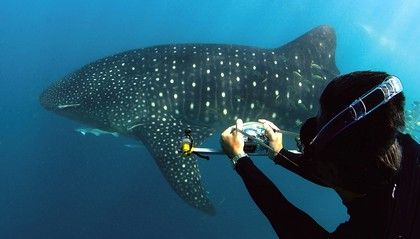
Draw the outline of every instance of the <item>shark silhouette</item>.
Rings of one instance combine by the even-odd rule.
[[[177,194],[190,205],[212,215],[215,210],[202,185],[196,157],[181,158],[179,151],[179,142],[185,128],[190,128],[194,134],[195,143],[199,145],[213,133],[226,127],[239,117],[246,121],[255,120],[261,117],[269,119],[283,128],[296,130],[304,120],[317,112],[316,103],[326,84],[339,73],[335,63],[335,31],[327,26],[319,26],[291,42],[278,48],[268,49],[247,46],[218,44],[180,44],[155,46],[128,51],[98,60],[79,69],[47,88],[40,96],[40,101],[43,107],[58,114],[105,131],[114,132],[139,139],[151,153],[162,173]]]

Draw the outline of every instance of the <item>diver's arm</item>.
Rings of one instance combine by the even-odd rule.
[[[275,163],[282,166],[287,169],[293,172],[298,171],[303,160],[303,154],[301,153],[295,153],[284,148],[282,148],[278,154],[273,158],[272,158],[274,162]]]
[[[244,157],[239,159],[235,166],[236,170],[241,177],[247,189],[254,201],[270,222],[277,235],[282,238],[325,238],[330,234],[318,224],[312,218],[302,211],[294,206],[289,202],[287,200],[277,188],[252,162],[249,157]]]
[[[304,157],[302,153],[297,153],[287,150],[283,147],[278,154],[273,159],[274,163],[279,165],[306,179],[307,180],[319,185],[322,186],[328,187],[328,185],[327,185],[320,180],[313,172],[314,169],[309,168],[304,166],[304,160],[308,160],[308,159]]]
[[[259,122],[263,124],[264,129],[269,142],[268,142],[271,149],[268,153],[270,158],[276,163],[295,173],[304,178],[314,183],[318,184],[322,186],[327,186],[313,173],[315,169],[306,167],[304,167],[308,165],[305,161],[309,160],[300,153],[295,153],[291,151],[286,150],[283,146],[283,137],[280,129],[273,123],[267,120],[263,119],[259,119]]]

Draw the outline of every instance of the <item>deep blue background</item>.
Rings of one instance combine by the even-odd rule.
[[[337,35],[337,64],[342,73],[366,69],[383,70],[399,76],[403,81],[408,102],[419,98],[418,66],[420,51],[419,39],[420,5],[419,1],[327,1],[221,0],[179,1],[173,0],[113,1],[109,0],[81,1],[2,1],[0,10],[0,238],[276,238],[269,224],[250,199],[241,181],[224,157],[216,157],[208,162],[200,162],[203,180],[218,211],[216,216],[209,217],[187,206],[171,189],[161,175],[148,152],[141,148],[132,149],[122,146],[133,141],[123,138],[82,136],[72,130],[80,125],[47,112],[38,105],[38,94],[49,84],[90,61],[125,50],[159,44],[195,42],[206,43],[229,43],[251,45],[261,47],[279,47],[320,24],[327,24],[335,28]],[[348,217],[335,192],[317,187],[294,176],[264,159],[255,158],[255,162],[263,169],[293,203],[310,214],[329,230],[333,230]],[[208,145],[218,146],[215,137],[209,140]]]

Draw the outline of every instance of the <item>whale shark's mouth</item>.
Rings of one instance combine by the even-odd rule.
[[[55,111],[69,107],[75,104],[70,104],[63,102],[60,103],[57,91],[58,91],[55,87],[55,85],[53,85],[44,90],[39,97],[39,101],[43,108],[44,108],[50,111]]]
[[[80,104],[78,103],[74,104],[66,104],[58,105],[57,108],[60,109],[72,108],[80,106]]]
[[[82,103],[72,101],[70,100],[60,100],[57,92],[60,91],[55,87],[57,86],[53,85],[42,92],[42,93],[39,97],[39,101],[42,106],[46,109],[52,111],[63,110],[72,108],[76,108],[82,105],[80,104]]]
[[[52,110],[53,108],[49,98],[48,89],[47,89],[43,91],[39,97],[39,101],[43,108],[47,109],[48,110]]]

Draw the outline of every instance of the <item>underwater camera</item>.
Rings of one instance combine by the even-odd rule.
[[[243,135],[244,143],[244,152],[250,155],[256,155],[258,156],[267,155],[269,150],[274,151],[269,145],[267,136],[265,134],[265,130],[262,123],[256,122],[247,122],[243,124],[243,130],[235,129]],[[181,146],[180,151],[182,156],[186,157],[194,154],[199,157],[204,159],[209,160],[209,154],[224,154],[223,149],[201,148],[194,147],[194,141],[192,136],[192,132],[189,128],[184,131],[184,136],[181,140]]]

